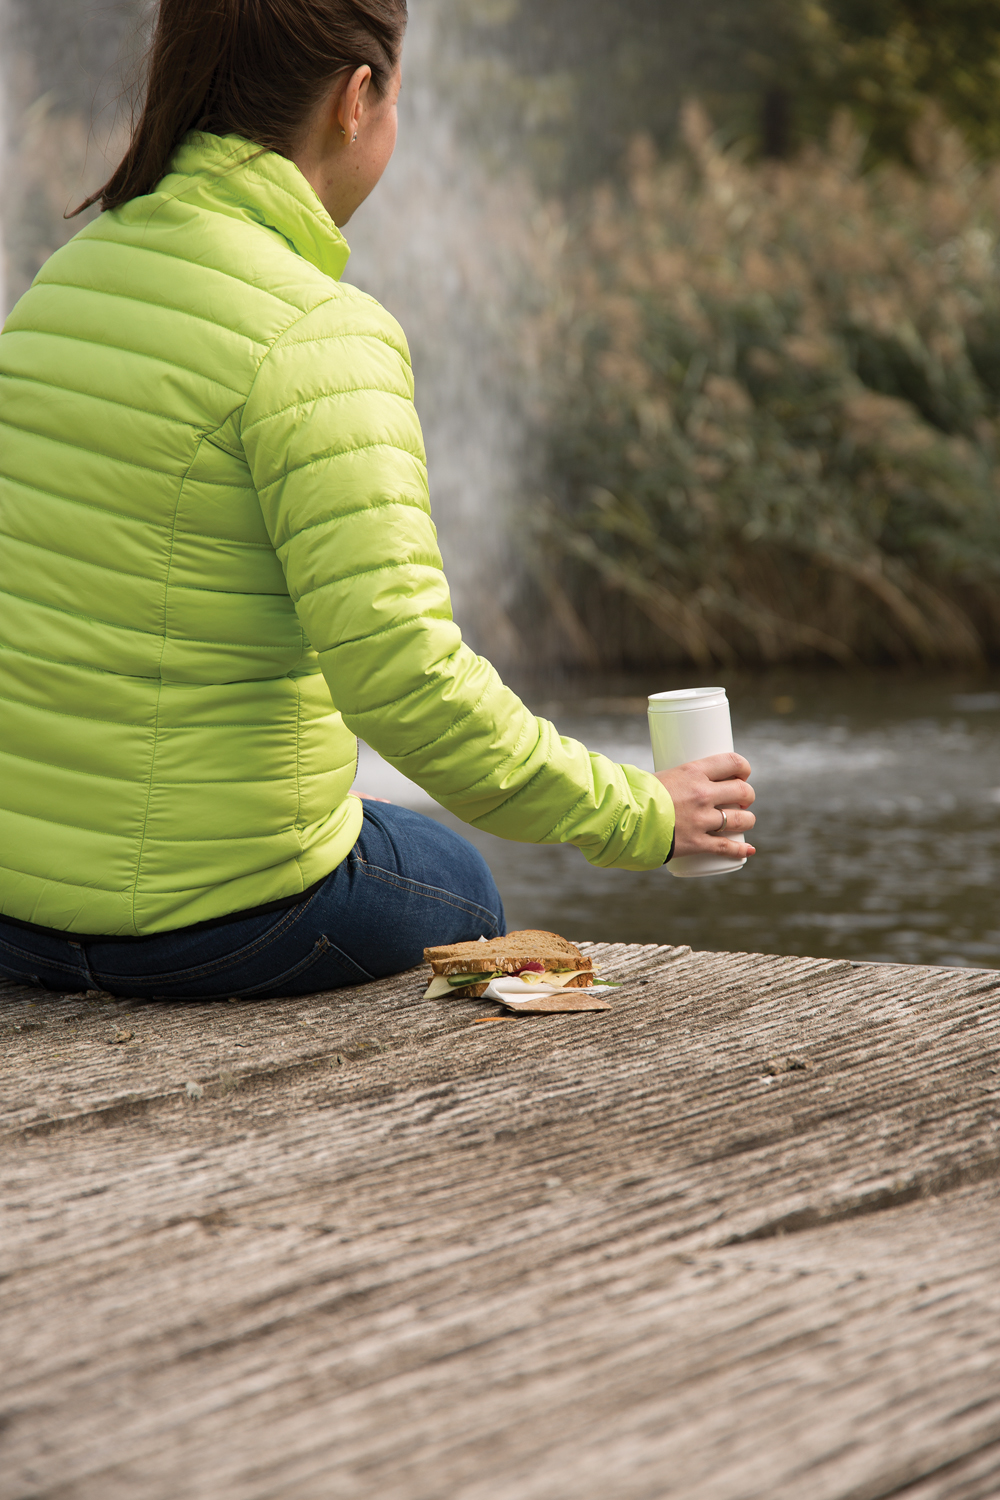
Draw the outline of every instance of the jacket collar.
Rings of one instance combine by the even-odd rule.
[[[173,153],[169,173],[156,190],[187,199],[201,199],[206,205],[270,228],[282,236],[294,250],[331,278],[340,280],[350,255],[350,248],[313,189],[293,162],[272,151],[264,151],[238,135],[220,136],[192,130]]]

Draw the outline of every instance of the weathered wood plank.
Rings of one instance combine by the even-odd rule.
[[[905,1500],[995,1500],[1000,1494],[1000,1442],[989,1442],[981,1451],[941,1465],[935,1472],[905,1489]]]
[[[20,1355],[0,1372],[7,1426],[0,1497],[151,1497],[459,1496],[469,1500],[616,1494],[876,1499],[920,1480],[920,1500],[972,1500],[991,1479],[988,1445],[1000,1440],[1000,1254],[994,1181],[1000,1161],[1000,976],[986,972],[883,969],[814,961],[602,947],[605,969],[632,976],[609,1015],[516,1017],[480,1025],[481,1003],[422,1001],[416,975],[346,994],[256,1006],[122,1007],[0,991],[0,1016],[8,1025],[4,1080],[4,1328]]]
[[[500,1007],[420,1001],[427,975],[417,972],[330,996],[252,1004],[148,1004],[115,1001],[97,992],[59,997],[0,983],[0,1034],[5,1042],[0,1069],[0,1130],[78,1119],[83,1114],[121,1111],[144,1100],[155,1101],[183,1093],[188,1082],[217,1086],[220,1073],[242,1079],[286,1073],[341,1055],[346,1062],[362,1060],[392,1050],[429,1047],[485,1015],[498,1014]],[[625,975],[690,953],[689,949],[664,949],[649,945],[621,950],[618,966]]]

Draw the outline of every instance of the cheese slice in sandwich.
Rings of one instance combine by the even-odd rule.
[[[448,996],[467,998],[482,996],[493,979],[522,977],[526,982],[564,988],[586,988],[594,983],[592,961],[572,944],[556,934],[535,930],[521,930],[493,940],[468,942],[424,949],[424,956],[431,968],[431,980],[423,998]]]

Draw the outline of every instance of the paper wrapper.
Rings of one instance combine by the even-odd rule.
[[[534,1013],[604,1011],[612,1008],[599,990],[574,989],[544,985],[533,986],[516,979],[492,980],[481,998],[497,1001],[513,1012]]]

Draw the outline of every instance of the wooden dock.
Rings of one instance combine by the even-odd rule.
[[[0,1493],[1,1500],[662,1500],[986,1500],[1000,1491],[1000,974],[595,944],[606,977],[624,981],[608,1014],[500,1018],[488,1002],[424,1001],[419,973],[336,994],[269,1003],[145,1004],[0,987],[0,1029],[4,1035]]]

